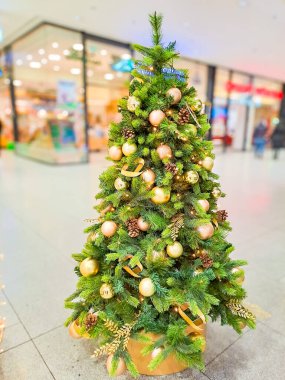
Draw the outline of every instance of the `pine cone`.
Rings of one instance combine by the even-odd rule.
[[[126,139],[130,139],[135,137],[135,132],[132,128],[128,127],[124,127],[122,130],[122,136]]]
[[[134,238],[135,237],[139,236],[140,232],[140,230],[138,226],[138,219],[136,218],[131,218],[133,219],[129,219],[126,223],[128,230],[128,232],[129,236]]]
[[[228,212],[227,214],[226,210],[220,210],[216,212],[216,217],[218,222],[220,223],[226,221],[226,220],[228,216]]]
[[[98,319],[96,314],[90,313],[88,313],[85,319],[85,325],[87,330],[91,330],[96,324],[97,323],[97,319]]]
[[[205,268],[209,268],[213,265],[213,261],[208,255],[208,254],[203,252],[199,257],[201,259],[203,267]]]
[[[178,123],[182,125],[185,124],[189,123],[190,113],[186,107],[184,107],[180,109],[178,116],[179,116],[178,119]]]
[[[171,163],[167,163],[165,166],[165,170],[169,172],[174,176],[178,173],[178,169],[176,165],[177,164]]]

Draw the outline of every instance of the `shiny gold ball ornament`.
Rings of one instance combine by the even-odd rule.
[[[185,178],[188,183],[193,184],[197,183],[199,180],[199,175],[196,171],[192,170],[189,171],[185,173]]]
[[[109,149],[109,156],[112,160],[117,161],[121,160],[122,156],[122,148],[119,146],[111,146]]]
[[[170,198],[170,191],[168,190],[157,186],[153,188],[154,195],[151,199],[153,203],[158,204],[163,204],[168,202]]]
[[[233,268],[231,271],[232,274],[240,274],[238,275],[240,276],[236,277],[235,281],[237,284],[242,285],[244,281],[245,277],[245,275],[244,270],[238,267],[237,268]]]
[[[127,101],[127,107],[130,112],[134,112],[140,105],[141,103],[139,99],[134,96],[129,96],[128,100]]]
[[[153,110],[149,115],[149,121],[152,126],[157,127],[159,126],[165,117],[165,113],[163,111],[159,110]]]
[[[123,190],[126,189],[127,185],[127,184],[124,180],[119,177],[115,180],[114,185],[114,186],[119,192],[119,190]]]
[[[183,253],[183,247],[180,242],[175,241],[172,245],[167,245],[167,251],[166,249],[168,256],[170,256],[172,258],[176,258],[180,257]]]
[[[102,284],[102,286],[100,288],[100,296],[104,299],[111,299],[114,295],[114,293],[111,285],[104,283],[106,284]]]
[[[134,153],[136,152],[137,148],[136,144],[132,143],[131,143],[125,142],[127,143],[124,143],[122,147],[122,151],[125,156],[129,156]]]
[[[218,187],[214,187],[212,191],[212,196],[213,194],[214,198],[219,198],[221,195],[221,191]]]
[[[170,147],[166,144],[162,144],[158,146],[157,151],[158,154],[161,160],[172,157],[172,151]]]
[[[146,231],[148,230],[150,226],[148,222],[147,222],[141,217],[139,217],[137,221],[137,224],[138,228],[142,231]]]
[[[180,99],[181,101],[182,96],[181,91],[177,88],[170,88],[167,92],[166,94],[169,96],[170,96],[174,99],[172,99],[172,103],[170,104],[174,104],[172,105],[179,103]]]
[[[114,235],[116,232],[117,228],[117,224],[113,221],[105,221],[101,226],[101,230],[102,234],[106,237],[110,237]]]
[[[153,184],[154,183],[156,178],[156,174],[150,169],[148,169],[144,171],[141,175],[142,178],[144,182],[145,182],[149,185]]]
[[[126,370],[126,365],[124,360],[120,357],[119,359],[117,368],[114,374],[114,376],[121,376]],[[109,374],[110,376],[111,374],[112,364],[113,356],[115,355],[112,354],[108,356],[106,363],[106,367]]]
[[[161,260],[165,259],[165,252],[164,250],[160,251],[153,250],[151,254],[151,261],[154,261]]]
[[[74,321],[69,325],[68,330],[69,334],[72,338],[77,339],[81,339],[82,337],[82,335],[80,333],[80,328],[78,324],[77,325],[77,321]]]
[[[214,228],[212,224],[213,223],[208,223],[201,225],[196,228],[196,232],[197,231],[199,236],[201,240],[205,240],[211,238],[213,236],[214,232]]]
[[[140,294],[144,296],[145,297],[151,297],[155,292],[155,287],[153,281],[149,278],[145,278],[141,280],[139,284],[139,290]]]
[[[99,270],[99,264],[98,260],[90,258],[86,258],[80,263],[79,270],[80,268],[80,273],[85,277],[93,276],[97,274]]]
[[[209,210],[210,206],[209,202],[207,201],[209,200],[203,199],[199,200],[196,202],[202,207],[205,212],[207,212]]]
[[[212,157],[206,156],[208,157],[206,157],[202,160],[202,164],[203,168],[204,168],[209,171],[211,171],[214,165],[214,161]]]

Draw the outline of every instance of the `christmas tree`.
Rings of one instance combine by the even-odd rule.
[[[174,69],[173,62],[178,56],[173,42],[163,46],[161,30],[162,16],[155,14],[150,16],[153,47],[133,46],[144,57],[137,61],[129,88],[129,96],[118,101],[122,120],[112,124],[109,133],[109,159],[114,162],[100,177],[100,191],[96,197],[100,202],[96,209],[100,215],[99,220],[88,220],[91,224],[86,230],[88,237],[82,252],[72,256],[78,262],[75,271],[79,278],[76,291],[66,300],[66,306],[74,311],[66,322],[73,337],[100,338],[100,344],[93,356],[109,355],[107,365],[110,374],[117,375],[123,372],[126,366],[133,376],[143,373],[161,374],[174,372],[189,367],[203,368],[202,352],[205,348],[204,326],[207,321],[220,319],[222,325],[229,324],[239,333],[246,325],[253,329],[255,322],[254,315],[241,304],[246,294],[242,286],[244,272],[240,267],[247,263],[229,258],[234,247],[225,239],[230,227],[225,210],[218,210],[218,198],[223,196],[217,175],[212,172],[214,161],[211,143],[205,137],[210,127],[194,88],[187,85],[187,71]],[[147,357],[147,369],[144,362]]]

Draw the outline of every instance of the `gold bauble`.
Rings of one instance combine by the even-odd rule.
[[[80,333],[80,328],[77,323],[77,321],[73,321],[69,326],[68,329],[69,334],[72,338],[77,339],[81,339],[82,337]]]
[[[196,334],[191,335],[191,336],[192,341],[194,341],[198,339],[201,339],[202,337],[203,341],[201,348],[201,352],[205,352],[206,346],[206,340],[204,336],[205,335],[199,334],[198,333]]]
[[[124,360],[120,357],[119,359],[117,368],[114,374],[114,376],[119,376],[123,374],[126,370],[126,365]],[[114,355],[112,354],[108,356],[106,364],[107,372],[108,370],[109,375],[111,375],[112,362],[113,358]]]
[[[113,236],[116,232],[117,228],[117,224],[115,222],[111,221],[106,221],[102,224],[101,229],[101,231],[104,236],[109,237]]]
[[[112,160],[117,161],[121,160],[122,156],[122,148],[118,146],[111,146],[109,149],[109,156]]]
[[[212,191],[212,195],[216,198],[219,198],[221,195],[221,191],[218,187],[214,187]]]
[[[160,158],[160,159],[171,158],[172,156],[172,152],[171,148],[167,145],[166,144],[162,144],[157,148],[157,152]]]
[[[189,171],[185,173],[185,178],[188,183],[193,184],[197,183],[199,180],[199,175],[196,171],[192,170]]]
[[[214,232],[214,228],[212,224],[213,223],[206,223],[206,224],[198,226],[196,229],[196,230],[198,233],[201,240],[205,240],[213,236]]]
[[[183,253],[183,247],[180,242],[175,241],[172,245],[167,245],[167,252],[168,256],[173,257],[171,258],[176,258],[180,257]]]
[[[127,107],[130,112],[134,112],[140,105],[141,103],[139,99],[134,96],[129,96],[128,100],[127,101]]]
[[[98,260],[90,258],[85,258],[80,264],[80,274],[81,272],[82,276],[87,277],[92,276],[97,274],[99,270],[99,264]]]
[[[109,284],[103,284],[100,288],[100,296],[104,299],[111,299],[114,295],[114,293],[111,285]]]
[[[245,275],[244,270],[238,267],[237,268],[233,268],[231,271],[232,274],[240,274],[238,275],[240,276],[236,277],[235,281],[237,284],[242,285],[244,281],[245,277]]]
[[[148,169],[144,171],[141,175],[142,178],[144,182],[145,182],[149,185],[153,184],[154,183],[156,178],[156,174],[150,169]]]
[[[155,288],[154,284],[150,278],[146,278],[142,279],[139,285],[139,292],[145,297],[151,297],[155,292]]]
[[[181,101],[182,96],[181,91],[177,88],[170,88],[167,92],[166,94],[169,96],[171,96],[173,99],[171,104],[175,104],[179,103],[180,99]]]
[[[165,254],[164,250],[160,251],[158,251],[154,250],[153,252],[152,250],[151,257],[151,261],[154,261],[161,260],[165,259]]]
[[[165,117],[165,115],[163,111],[159,110],[153,110],[149,115],[149,120],[150,124],[156,127],[159,126]]]
[[[122,179],[119,177],[115,180],[114,185],[114,186],[118,191],[121,190],[125,189],[127,187],[127,183]]]
[[[205,199],[201,199],[200,201],[199,199],[197,203],[202,207],[205,212],[207,212],[208,211],[210,206],[209,202]]]
[[[153,203],[158,204],[163,204],[168,202],[170,198],[170,191],[163,188],[158,187],[154,187],[156,188],[153,188],[154,195],[151,199]]]
[[[205,157],[202,161],[202,165],[206,170],[211,171],[214,165],[214,161],[212,157],[206,156],[208,157]]]
[[[148,230],[150,226],[148,222],[147,222],[141,217],[139,217],[137,221],[137,224],[138,228],[142,231],[146,231]]]
[[[134,153],[136,152],[137,148],[136,144],[132,143],[131,143],[125,142],[127,143],[124,143],[122,147],[122,151],[125,156],[129,156]]]

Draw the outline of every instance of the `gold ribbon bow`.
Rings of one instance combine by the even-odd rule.
[[[136,177],[143,173],[141,172],[143,171],[139,171],[143,168],[144,164],[144,159],[140,158],[139,158],[135,160],[135,164],[136,162],[138,164],[135,170],[133,171],[129,171],[127,170],[129,165],[127,164],[126,164],[122,167],[121,174],[128,177]]]
[[[137,267],[133,269],[126,265],[127,266],[123,266],[123,269],[127,271],[130,275],[134,276],[132,277],[140,278],[140,275],[138,275],[143,269],[142,263],[138,262]],[[130,254],[126,256],[125,256],[123,260],[124,261],[125,261],[133,257],[134,256]]]

